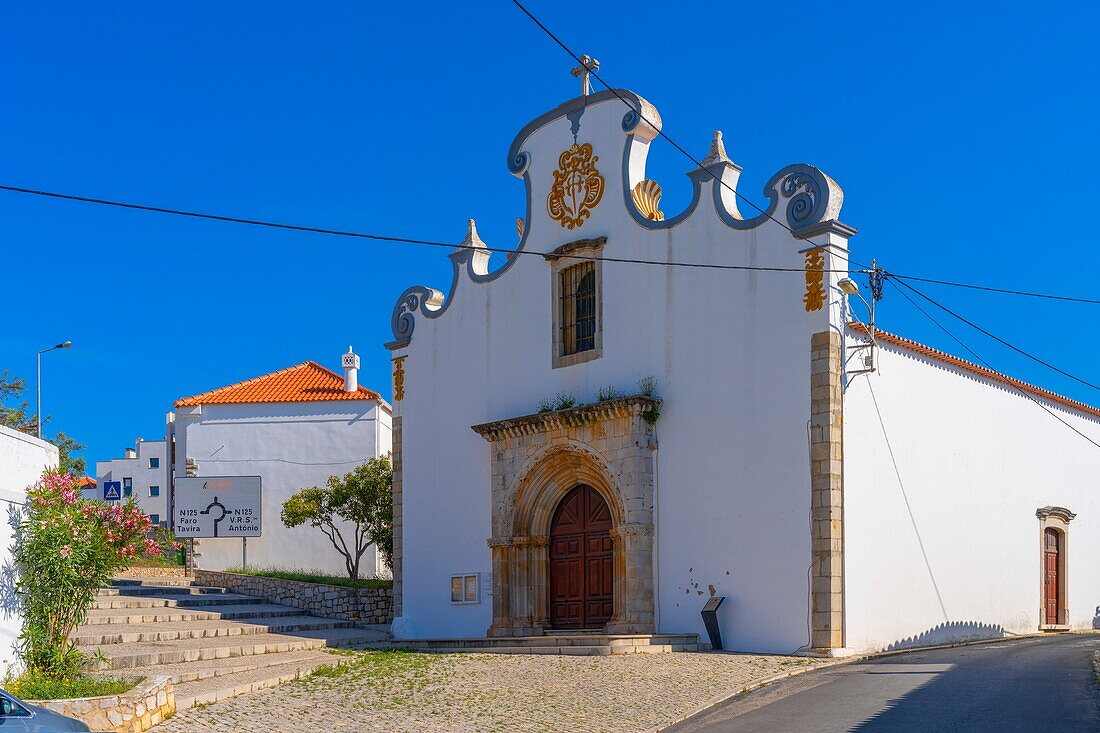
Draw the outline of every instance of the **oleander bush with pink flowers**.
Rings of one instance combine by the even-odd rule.
[[[20,642],[22,658],[27,671],[56,679],[68,679],[81,675],[88,661],[70,640],[71,633],[84,620],[100,586],[107,584],[112,575],[137,557],[159,555],[162,550],[156,541],[148,537],[151,521],[130,498],[124,503],[111,504],[82,498],[73,475],[48,470],[28,492],[28,501],[15,546],[15,557],[19,572],[17,584],[24,620]]]

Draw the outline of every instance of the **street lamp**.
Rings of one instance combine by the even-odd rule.
[[[843,278],[837,282],[837,287],[848,296],[855,296],[862,302],[868,310],[869,314],[868,334],[870,338],[870,344],[856,347],[855,349],[867,348],[868,352],[864,359],[865,369],[849,372],[849,374],[861,374],[875,371],[874,359],[875,343],[875,318],[874,297],[870,303],[859,293],[858,283],[850,278]]]
[[[37,438],[42,439],[42,423],[41,400],[41,355],[53,350],[70,348],[72,345],[72,341],[65,341],[37,352],[37,380],[36,384],[37,398],[37,409],[36,416]]]

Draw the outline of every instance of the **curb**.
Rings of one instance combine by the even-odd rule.
[[[832,667],[861,662],[872,659],[885,658],[911,653],[1008,642],[1016,640],[1040,638],[1068,634],[1094,635],[1100,632],[1088,629],[1057,632],[1035,632],[991,639],[977,640],[930,646],[909,648],[889,651],[864,653],[827,661],[811,666],[773,675],[750,682],[735,691],[717,696],[667,723],[648,729],[643,733],[660,733],[715,706],[768,685],[807,673]],[[1100,680],[1100,660],[1097,664],[1097,675]]]

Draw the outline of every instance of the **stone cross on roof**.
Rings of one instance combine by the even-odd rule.
[[[581,65],[571,70],[572,76],[582,78],[582,96],[588,96],[590,93],[590,74],[600,68],[600,62],[584,53],[580,58]]]

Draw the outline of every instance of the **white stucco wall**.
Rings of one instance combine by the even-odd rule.
[[[877,373],[854,378],[845,396],[845,580],[848,646],[856,650],[1038,631],[1041,605],[1041,531],[1035,510],[1046,505],[1062,506],[1078,514],[1069,526],[1069,623],[1075,627],[1092,628],[1100,601],[1100,496],[1095,485],[1100,451],[1024,396],[1006,386],[892,346],[880,349]],[[1100,421],[1051,402],[1043,402],[1057,416],[1099,443]],[[904,494],[884,439],[884,425],[904,488]]]
[[[248,538],[248,565],[253,566],[316,570],[339,575],[347,574],[343,559],[320,530],[306,526],[288,529],[279,521],[283,502],[302,488],[322,485],[329,476],[347,473],[370,458],[389,453],[391,446],[389,406],[374,400],[343,401],[218,405],[179,409],[176,414],[176,476],[184,476],[187,457],[198,462],[200,476],[260,475],[262,479],[262,538]],[[205,538],[198,541],[201,547],[200,567],[217,571],[242,564],[242,539]],[[361,577],[371,577],[381,568],[373,545],[364,556],[360,568]]]
[[[103,500],[104,492],[103,484],[107,481],[116,481],[123,482],[127,478],[132,479],[133,497],[142,511],[147,515],[154,516],[161,522],[168,521],[168,498],[170,487],[170,469],[167,454],[167,444],[165,440],[139,440],[135,444],[135,458],[124,457],[96,463],[96,499]],[[150,493],[153,486],[159,487],[159,495],[155,497]],[[150,466],[150,461],[154,457],[159,464],[156,468]]]
[[[597,390],[610,384],[625,394],[637,393],[637,380],[654,375],[664,406],[656,431],[659,439],[656,548],[658,630],[706,634],[698,612],[712,593],[728,597],[720,616],[729,649],[791,651],[807,643],[807,571],[810,559],[808,446],[810,337],[828,328],[829,307],[807,314],[803,301],[806,284],[802,274],[652,267],[605,262],[602,267],[602,358],[552,370],[551,266],[540,256],[525,255],[493,282],[474,282],[463,263],[448,309],[436,319],[417,312],[411,342],[393,353],[405,359],[405,398],[394,407],[402,419],[403,499],[403,615],[393,627],[403,637],[482,637],[491,623],[491,600],[485,587],[480,605],[451,605],[449,576],[474,571],[490,573],[490,447],[469,426],[534,413],[538,400],[565,390],[581,402],[593,402]],[[607,236],[604,257],[803,268],[806,244],[770,220],[744,232],[723,223],[716,212],[710,178],[703,182],[697,210],[671,229],[648,230],[629,216],[629,189],[643,177],[647,144],[636,138],[629,152],[629,180],[623,180],[625,106],[615,99],[590,102],[580,121],[578,141],[593,143],[606,187],[602,201],[582,227],[569,231],[546,215],[546,198],[559,155],[574,142],[570,120],[561,115],[533,132],[520,149],[529,154],[530,207],[524,251],[546,252],[578,239]],[[768,201],[756,191],[744,192],[764,207]],[[822,235],[814,239],[844,245],[844,239]],[[781,198],[776,218],[784,218],[787,200]],[[701,158],[708,140],[692,146]],[[746,219],[757,213],[742,204]]]
[[[15,430],[0,425],[0,509],[3,513],[3,520],[0,524],[0,670],[17,660],[16,647],[22,620],[19,614],[14,591],[16,576],[11,550],[18,518],[13,512],[25,502],[27,488],[36,482],[45,468],[56,468],[59,461],[58,449],[47,442]]]

